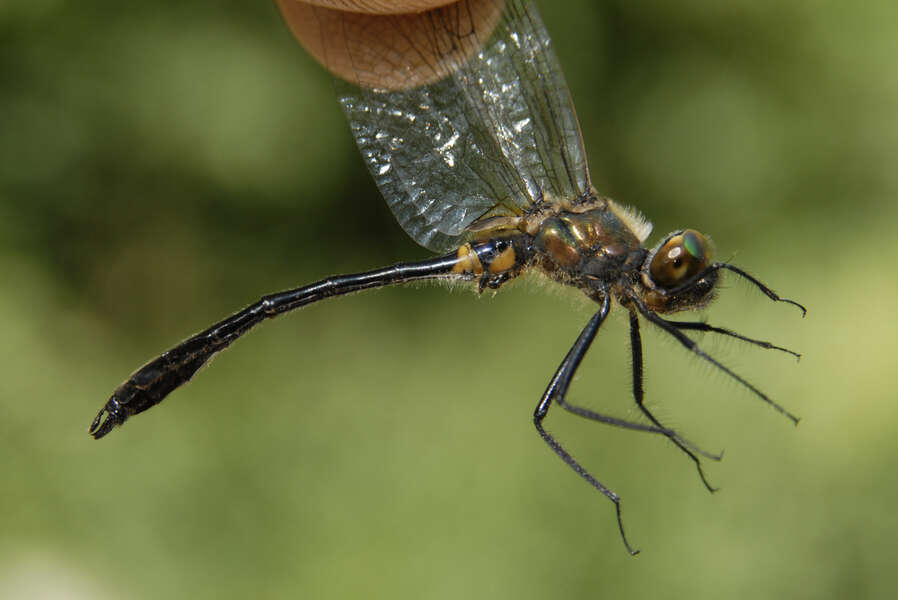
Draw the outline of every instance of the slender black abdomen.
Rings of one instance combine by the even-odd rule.
[[[118,387],[92,422],[89,431],[97,440],[129,418],[158,404],[172,392],[189,381],[204,364],[262,321],[327,298],[378,287],[430,279],[478,280],[479,287],[497,287],[518,273],[522,265],[520,259],[527,254],[517,237],[467,243],[454,253],[426,261],[399,264],[362,273],[331,277],[309,285],[263,297],[257,302],[184,341],[143,366]]]

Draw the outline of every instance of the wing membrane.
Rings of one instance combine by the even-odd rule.
[[[340,27],[330,30],[342,35],[349,66],[342,75],[353,82],[338,85],[339,98],[365,162],[399,223],[415,241],[435,251],[445,251],[460,244],[470,226],[483,217],[521,214],[530,207],[546,202],[572,201],[589,192],[590,183],[579,127],[564,77],[544,25],[532,4],[523,0],[465,0],[416,16],[383,16],[340,14]],[[371,46],[378,48],[372,57]]]

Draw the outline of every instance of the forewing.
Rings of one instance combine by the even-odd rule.
[[[332,69],[353,83],[338,84],[339,99],[363,157],[390,208],[405,231],[420,244],[435,251],[445,251],[460,244],[470,226],[483,217],[519,215],[535,204],[577,199],[590,191],[589,177],[577,119],[564,78],[543,23],[531,3],[520,0],[465,0],[420,15],[378,16],[341,13],[336,26],[328,25],[323,60],[343,55],[341,69]],[[337,53],[334,43],[345,44]]]

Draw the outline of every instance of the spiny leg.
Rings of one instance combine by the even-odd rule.
[[[636,555],[639,551],[632,548],[626,537],[623,526],[619,496],[593,476],[571,456],[554,437],[545,430],[542,423],[547,414],[553,399],[562,404],[571,381],[577,369],[610,309],[610,298],[606,296],[599,311],[591,318],[558,368],[543,395],[534,413],[533,420],[538,433],[554,452],[576,473],[602,494],[614,503],[620,535],[627,550],[631,555]],[[608,417],[594,413],[596,420],[626,428],[664,434],[673,433],[666,430]]]
[[[666,322],[681,330],[690,330],[716,333],[744,341],[762,348],[780,351],[791,355],[800,360],[801,354],[786,348],[775,345],[769,342],[746,337],[731,330],[724,328],[713,326],[701,321],[678,321],[666,320]]]
[[[722,455],[708,452],[686,440],[673,430],[665,427],[649,412],[642,402],[644,395],[642,383],[642,362],[641,341],[636,323],[635,340],[631,322],[631,343],[634,347],[633,365],[634,381],[634,396],[640,409],[658,428],[649,428],[650,432],[663,434],[689,454],[693,460],[699,460],[692,453],[699,454],[713,460],[720,460]],[[624,421],[603,415],[592,410],[570,403],[562,397],[556,398],[556,403],[567,411],[584,418],[622,427],[633,429],[632,422]],[[717,489],[708,485],[707,480],[702,476],[705,485],[713,492]],[[699,472],[703,475],[702,467],[698,464]]]
[[[674,288],[667,290],[668,294],[675,295],[687,289],[698,281],[712,273],[723,269],[728,270],[747,280],[773,301],[790,304],[798,308],[802,313],[802,317],[806,317],[807,309],[803,305],[793,300],[781,296],[757,279],[738,267],[725,262],[718,262],[710,265],[694,277]]]
[[[545,431],[541,424],[542,418],[535,416],[534,421],[537,431],[542,438],[559,457],[579,475],[591,485],[615,504],[616,516],[620,534],[623,542],[628,552],[632,555],[637,555],[640,551],[637,549],[634,550],[627,539],[623,526],[619,496],[594,477],[571,456],[552,435]]]
[[[644,404],[643,365],[642,344],[637,313],[631,311],[629,316],[632,359],[633,387],[633,394],[637,405],[643,414],[654,424],[660,428],[665,428]],[[711,454],[695,446],[674,433],[673,435],[666,436],[689,457],[695,464],[701,479],[706,488],[712,493],[718,490],[709,483],[704,473],[701,462],[696,453],[700,454],[714,460],[720,460],[721,454]]]
[[[646,319],[655,324],[672,336],[688,350],[722,371],[749,390],[760,399],[791,420],[796,426],[800,419],[788,411],[746,380],[700,349],[697,343],[679,330],[675,324],[667,321],[653,312],[637,296],[633,295],[630,297],[637,309]]]
[[[775,302],[780,302],[790,304],[798,308],[802,313],[802,317],[806,316],[807,310],[803,305],[791,299],[780,296],[775,292],[760,281],[743,270],[735,266],[728,263],[715,263],[712,267],[718,269],[725,269],[737,274],[750,282],[769,298]]]

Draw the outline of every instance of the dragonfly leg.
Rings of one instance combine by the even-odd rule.
[[[759,389],[712,357],[699,348],[697,343],[682,332],[676,322],[669,322],[659,316],[649,309],[641,299],[634,295],[628,298],[644,318],[659,327],[677,340],[686,349],[715,367],[730,377],[748,390],[757,397],[788,418],[797,426],[799,422],[799,418],[774,401]]]
[[[630,311],[630,329],[632,360],[633,386],[633,395],[636,403],[642,413],[654,424],[660,428],[664,427],[644,403],[643,368],[642,345],[637,313]],[[712,493],[718,490],[709,483],[704,473],[702,465],[697,453],[714,460],[722,459],[722,454],[711,454],[692,444],[673,432],[668,438],[689,457],[695,464],[701,479],[706,488]]]
[[[554,398],[561,404],[572,379],[579,365],[589,348],[600,326],[610,310],[610,298],[606,296],[599,311],[592,317],[558,368],[543,395],[534,413],[533,422],[540,436],[554,452],[560,458],[576,473],[607,498],[614,503],[620,535],[627,550],[631,555],[636,555],[639,551],[633,549],[626,537],[622,521],[619,496],[593,476],[543,427],[543,422]],[[598,415],[600,421],[628,428],[661,433],[662,431],[653,427]]]
[[[713,460],[718,460],[722,459],[722,454],[714,454],[706,451],[689,442],[677,434],[674,430],[667,428],[657,420],[643,403],[642,368],[641,342],[637,324],[636,337],[634,342],[633,333],[631,329],[631,339],[635,346],[633,360],[634,386],[634,396],[640,409],[654,425],[639,429],[652,433],[658,433],[664,435],[679,445],[681,444],[691,451],[702,455]],[[636,430],[635,423],[607,416],[590,409],[569,402],[563,397],[559,396],[555,398],[556,403],[567,411],[587,419]]]
[[[775,350],[792,355],[799,361],[801,357],[801,354],[787,348],[778,346],[766,341],[749,338],[726,328],[717,327],[701,321],[677,321],[667,320],[666,322],[680,330],[687,330],[716,333],[743,341],[761,348]]]
[[[711,493],[718,490],[710,485],[704,473],[698,454],[713,460],[718,460],[722,459],[722,454],[713,454],[702,449],[681,437],[674,431],[661,424],[644,404],[643,375],[641,340],[636,316],[631,313],[631,333],[634,399],[641,412],[653,423],[654,427],[647,427],[641,430],[650,432],[663,434],[689,456],[694,462],[704,485]],[[637,429],[634,423],[607,416],[590,409],[570,403],[565,398],[565,394],[557,394],[554,398],[557,404],[567,411],[584,418],[630,429]]]
[[[516,274],[505,272],[506,273],[494,274],[485,274],[481,276],[478,282],[478,292],[483,293],[486,289],[497,290],[505,283],[514,277]]]

